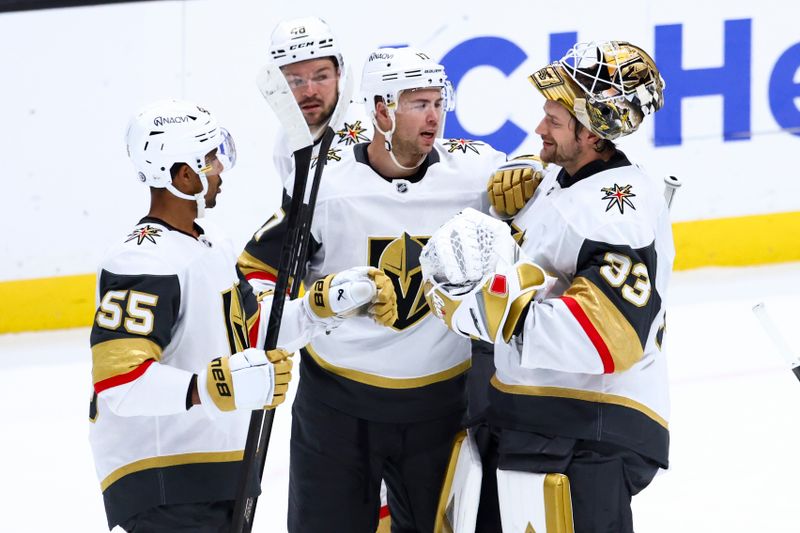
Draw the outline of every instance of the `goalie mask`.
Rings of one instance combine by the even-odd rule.
[[[225,170],[232,168],[236,159],[236,150],[231,135],[220,126],[207,110],[187,101],[173,100],[162,100],[149,105],[139,111],[130,121],[125,135],[128,155],[137,171],[139,180],[150,187],[165,188],[177,197],[196,201],[198,205],[198,217],[202,217],[205,206],[205,194],[209,188],[206,175],[211,169],[206,162],[206,155],[216,149],[216,155]],[[175,163],[187,164],[198,175],[204,190],[192,196],[182,192],[173,185],[170,170]]]
[[[417,167],[405,167],[398,162],[392,152],[391,139],[396,127],[396,114],[400,101],[401,92],[419,89],[440,88],[442,98],[441,115],[436,137],[442,137],[446,113],[455,109],[455,95],[452,85],[447,77],[443,66],[435,62],[425,53],[417,49],[409,48],[380,48],[371,53],[363,69],[361,85],[361,95],[376,130],[383,134],[386,140],[386,148],[395,164],[402,169],[411,170]],[[376,97],[380,98],[386,105],[392,126],[386,131],[381,130],[377,122]]]
[[[636,131],[646,115],[652,114],[664,105],[663,93],[665,83],[651,57],[643,49],[623,41],[598,41],[587,43],[578,43],[569,50],[564,57],[532,74],[529,79],[546,98],[562,103],[579,122],[601,138],[611,140],[627,135]]]
[[[420,257],[426,299],[434,315],[444,321],[447,327],[460,335],[493,343],[509,342],[527,306],[535,299],[541,300],[555,281],[538,266],[527,259],[511,235],[508,225],[469,207],[451,219],[435,232],[424,247]]]

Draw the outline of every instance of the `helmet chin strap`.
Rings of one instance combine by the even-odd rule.
[[[203,218],[205,213],[205,195],[208,190],[208,181],[205,173],[202,169],[198,174],[198,175],[202,185],[202,191],[194,195],[184,193],[177,189],[171,182],[167,184],[165,188],[176,197],[187,200],[194,200],[197,205],[197,214],[196,218]]]
[[[393,163],[402,170],[416,170],[426,159],[427,155],[424,155],[414,166],[408,167],[401,164],[397,159],[393,151],[392,146],[391,139],[396,127],[396,121],[393,109],[388,111],[391,123],[391,129],[387,131],[383,131],[378,124],[375,115],[373,115],[373,127],[385,137],[384,147],[388,152]]]

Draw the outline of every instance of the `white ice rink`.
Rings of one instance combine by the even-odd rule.
[[[637,533],[714,532],[800,532],[797,504],[800,495],[800,463],[796,459],[800,445],[800,384],[766,339],[750,309],[762,300],[780,329],[784,332],[794,353],[800,354],[798,301],[800,297],[800,263],[743,269],[709,269],[675,274],[668,300],[668,326],[665,344],[669,359],[672,402],[670,470],[658,476],[650,487],[634,499],[634,517]],[[0,484],[0,532],[103,532],[106,528],[101,496],[87,440],[90,369],[87,328],[44,333],[0,336],[0,385],[2,477]],[[277,412],[255,527],[260,532],[285,532],[290,410],[284,406]]]

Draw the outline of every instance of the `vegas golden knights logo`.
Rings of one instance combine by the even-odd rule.
[[[370,265],[382,269],[391,280],[397,295],[398,313],[399,317],[392,327],[397,330],[401,330],[411,327],[423,319],[431,311],[424,297],[422,286],[422,272],[419,259],[422,248],[429,238],[428,236],[411,236],[406,233],[397,238],[370,237],[368,245]]]

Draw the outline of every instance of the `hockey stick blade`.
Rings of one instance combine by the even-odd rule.
[[[261,93],[279,120],[285,132],[290,151],[294,153],[314,143],[314,139],[286,80],[279,67],[272,63],[268,63],[259,70],[256,80],[257,85]]]
[[[763,302],[755,305],[752,310],[768,337],[770,338],[775,348],[781,356],[789,365],[796,377],[800,380],[800,358],[794,355],[787,342],[770,317],[766,310],[765,304]]]

